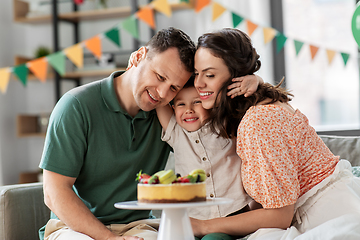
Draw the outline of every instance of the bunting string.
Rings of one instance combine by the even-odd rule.
[[[26,87],[29,73],[31,72],[34,76],[42,82],[46,82],[48,69],[49,65],[63,77],[66,72],[66,59],[70,60],[79,69],[83,68],[84,64],[84,48],[88,50],[95,58],[99,59],[102,55],[102,43],[103,39],[107,39],[119,48],[122,46],[120,39],[121,31],[124,30],[130,34],[134,38],[139,39],[139,32],[137,19],[143,22],[153,29],[156,29],[155,15],[155,11],[163,14],[168,17],[172,17],[172,10],[168,0],[155,0],[142,7],[136,12],[115,26],[108,30],[67,48],[40,58],[32,60],[26,63],[11,67],[0,68],[0,90],[4,95],[7,90],[11,73]],[[268,44],[272,41],[276,41],[276,50],[278,54],[283,49],[285,44],[290,38],[283,33],[274,28],[267,26],[261,26],[233,11],[228,9],[216,1],[206,0],[195,0],[194,9],[195,13],[199,13],[206,7],[211,7],[212,13],[211,17],[213,22],[227,11],[231,13],[233,28],[237,28],[240,24],[244,22],[247,29],[247,34],[251,37],[254,32],[261,28],[263,33],[264,44]],[[308,46],[311,54],[311,60],[313,60],[321,47],[295,39],[291,39],[297,56],[305,46]],[[325,48],[328,64],[331,64],[337,53],[341,55],[345,67],[350,57],[349,53],[339,51]],[[182,2],[189,4],[189,0],[179,0]]]

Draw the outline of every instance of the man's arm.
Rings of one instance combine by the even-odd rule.
[[[44,199],[45,203],[49,208],[52,211],[69,227],[73,230],[87,235],[94,239],[98,239],[100,240],[104,239],[111,240],[109,239],[124,240],[137,240],[143,238],[133,237],[121,237],[117,236],[107,229],[105,225],[98,220],[90,211],[72,189],[72,187],[76,179],[71,177],[69,177],[50,171],[44,170],[43,178],[44,192]]]

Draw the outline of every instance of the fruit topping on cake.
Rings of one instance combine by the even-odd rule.
[[[206,174],[204,170],[202,169],[196,169],[192,171],[187,175],[182,177],[180,174],[175,174],[173,170],[169,169],[171,170],[164,170],[157,172],[151,176],[145,173],[142,173],[142,170],[138,173],[136,179],[139,183],[144,184],[164,184],[185,183],[193,183],[204,182],[206,179]]]

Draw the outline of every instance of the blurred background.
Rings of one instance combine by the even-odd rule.
[[[0,2],[0,68],[9,72],[9,80],[7,84],[0,76],[0,155],[0,185],[37,181],[38,166],[41,156],[48,117],[60,96],[73,87],[106,77],[113,71],[125,67],[130,53],[148,41],[157,30],[171,26],[183,29],[195,42],[201,34],[226,27],[235,27],[249,34],[261,58],[262,66],[258,73],[266,82],[277,83],[284,75],[286,87],[296,96],[291,104],[308,116],[310,122],[320,134],[359,135],[360,120],[359,103],[359,74],[358,47],[352,32],[351,25],[357,2],[352,0],[190,0],[57,0],[9,0]],[[43,56],[47,57],[48,63],[46,77],[40,81],[36,73],[35,62],[28,63]],[[72,48],[76,43],[81,43],[82,53]]]

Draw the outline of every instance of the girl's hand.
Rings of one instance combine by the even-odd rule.
[[[247,75],[245,76],[231,79],[235,83],[233,83],[229,86],[228,87],[229,92],[228,90],[227,96],[231,96],[231,98],[242,95],[245,97],[251,96],[257,89],[259,84],[263,83],[263,79],[260,77],[256,75]]]

